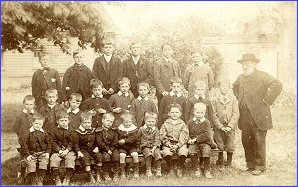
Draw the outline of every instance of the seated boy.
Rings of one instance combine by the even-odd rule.
[[[36,101],[37,108],[39,111],[42,106],[46,105],[47,102],[45,98],[45,94],[46,90],[51,89],[56,89],[58,92],[60,98],[61,86],[61,82],[59,74],[56,69],[50,68],[50,57],[49,53],[44,52],[39,54],[39,63],[41,64],[41,68],[39,70],[35,71],[32,77],[31,86],[32,84],[32,95],[35,97]]]
[[[51,152],[51,145],[50,138],[48,133],[42,129],[45,119],[41,114],[35,113],[33,117],[32,127],[28,130],[24,132],[24,136],[21,137],[21,148],[22,152],[26,158],[27,162],[27,171],[29,179],[32,180],[32,185],[37,185],[42,186],[43,184],[44,177],[46,173],[47,168],[49,161],[49,156]],[[39,168],[37,169],[37,163]]]
[[[178,104],[181,106],[181,115],[182,113],[181,119],[184,120],[184,107],[186,100],[186,99],[182,94],[183,85],[182,84],[182,80],[178,77],[173,77],[171,80],[171,90],[168,95],[164,96],[161,101],[159,109],[159,129],[161,126],[169,116],[168,115],[168,106],[171,104],[177,103]]]
[[[104,179],[107,181],[111,180],[111,179],[108,173],[113,172],[114,176],[114,181],[117,181],[119,177],[119,161],[118,140],[118,129],[112,128],[112,125],[115,118],[112,113],[107,113],[103,115],[102,122],[102,127],[96,129],[96,140],[98,148],[102,155],[103,161],[103,171]]]
[[[108,112],[111,112],[112,110],[108,100],[104,98],[102,93],[104,88],[103,85],[103,84],[100,80],[96,79],[92,79],[90,83],[92,91],[92,96],[83,102],[82,107],[82,111],[89,112],[92,114],[92,127],[95,128],[101,127],[102,117],[102,115]]]
[[[214,111],[213,122],[214,120],[214,139],[217,144],[220,151],[218,157],[218,161],[219,169],[222,170],[223,168],[223,151],[227,151],[227,167],[229,168],[231,167],[233,151],[234,151],[235,131],[238,122],[239,116],[239,111],[238,102],[236,98],[233,94],[232,90],[230,87],[230,82],[227,80],[222,80],[218,83],[220,92],[220,97],[214,100],[212,103]]]
[[[69,128],[73,129],[74,130],[78,129],[80,125],[80,119],[81,111],[79,107],[82,101],[82,96],[80,94],[76,93],[72,93],[70,96],[69,103],[69,108],[67,110],[67,114],[68,112],[70,122],[69,123]]]
[[[200,80],[196,82],[194,86],[195,91],[194,89],[195,94],[191,97],[189,97],[186,103],[185,108],[185,120],[186,122],[192,119],[193,117],[193,112],[192,114],[194,104],[201,102],[205,104],[206,104],[207,109],[205,115],[205,116],[209,121],[210,122],[212,127],[213,113],[212,105],[210,100],[209,99],[205,94],[206,92],[207,86],[205,82],[201,80]]]
[[[121,119],[120,117],[121,113],[126,112],[124,111],[129,111],[132,102],[134,98],[134,97],[130,90],[130,81],[127,77],[123,77],[118,83],[120,91],[119,91],[115,94],[114,94],[109,98],[110,106],[111,106],[113,110],[112,110],[115,116],[114,126],[117,127],[121,124]]]
[[[121,174],[121,178],[124,179],[126,178],[125,167],[126,166],[125,159],[127,154],[131,155],[132,159],[133,159],[134,173],[134,177],[137,178],[139,177],[139,166],[138,151],[139,141],[138,134],[138,130],[136,125],[134,125],[134,118],[132,114],[128,113],[125,113],[121,115],[122,123],[118,128],[119,139],[118,144],[119,142],[120,163]]]
[[[189,137],[189,133],[188,128],[184,122],[184,121],[180,119],[181,113],[181,108],[179,104],[171,104],[168,108],[168,115],[169,117],[164,123],[161,127],[160,132],[160,137],[162,145],[162,154],[167,164],[169,171],[170,174],[174,173],[173,172],[173,168],[174,166],[176,170],[176,165],[172,166],[177,162],[172,161],[172,156],[174,156],[178,155],[177,170],[177,175],[178,177],[182,177],[182,170],[184,166],[185,160],[188,154],[187,146],[187,142]]]
[[[82,112],[81,115],[81,124],[77,130],[73,133],[72,138],[73,142],[74,150],[81,164],[87,173],[89,178],[89,182],[92,183],[98,182],[99,183],[101,182],[102,164],[102,156],[98,149],[97,145],[96,144],[96,140],[95,129],[91,127],[92,123],[92,116],[90,113]],[[96,169],[96,182],[92,174],[91,169],[91,159],[93,158],[97,166]]]
[[[200,157],[201,162],[203,162],[204,166],[204,173],[206,178],[211,179],[212,177],[211,173],[210,172],[210,166],[211,148],[216,148],[216,144],[213,142],[212,133],[212,129],[209,120],[205,118],[206,106],[204,103],[196,103],[193,110],[194,118],[188,122],[189,134],[189,140],[188,142],[189,146],[188,150],[190,155],[191,161],[196,171],[195,172],[195,176],[200,177],[201,175],[201,170],[199,165],[198,158]]]
[[[55,181],[56,186],[60,186],[61,184],[61,173],[59,172],[59,168],[62,160],[65,160],[65,164],[66,172],[63,183],[63,185],[69,185],[74,173],[76,156],[74,152],[72,151],[73,147],[73,145],[71,139],[71,135],[73,131],[69,128],[69,115],[64,111],[60,111],[57,115],[57,120],[58,126],[54,128],[51,132],[51,137],[53,154],[50,158],[50,166],[52,170],[52,176]]]
[[[58,102],[57,104],[58,95],[58,91],[54,89],[51,89],[46,91],[46,98],[47,104],[42,107],[39,112],[44,116],[45,116],[44,130],[49,131],[49,132],[54,128],[57,126],[56,114],[64,108],[60,106]]]
[[[160,149],[160,144],[161,144],[159,135],[159,131],[157,127],[156,128],[157,118],[157,114],[149,111],[145,113],[145,125],[141,127],[140,128],[138,134],[139,132],[140,143],[140,147],[142,151],[145,156],[146,166],[146,175],[151,178],[152,174],[151,166],[153,158],[154,158],[155,163],[157,171],[156,170],[156,174],[157,178],[162,176],[161,171],[161,163],[162,159]]]

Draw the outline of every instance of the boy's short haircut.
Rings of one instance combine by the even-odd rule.
[[[130,49],[133,45],[139,44],[137,45],[141,45],[141,42],[134,40],[136,41],[132,41],[130,45]]]
[[[87,119],[93,120],[92,119],[92,114],[87,112],[82,112],[80,116],[80,121],[82,122]]]
[[[161,48],[163,52],[165,46],[171,46],[169,47],[173,48],[172,45],[168,44],[170,43],[167,43],[163,44]]]
[[[206,90],[207,86],[206,82],[202,81],[203,80],[199,80],[195,83],[194,87],[196,88],[202,86],[206,87],[205,88]]]
[[[129,118],[133,121],[134,121],[135,117],[134,119],[134,115],[133,115],[129,112],[124,112],[124,113],[120,115],[122,116],[120,116],[123,122],[123,120]]]
[[[146,82],[142,82],[138,84],[138,89],[142,86],[147,87],[148,91],[150,90],[150,85]]]
[[[191,51],[191,56],[197,53],[201,55],[202,56],[203,56],[203,52],[199,49],[195,49]]]
[[[90,83],[91,89],[96,88],[100,86],[102,89],[103,87],[103,83],[98,79],[93,79],[89,81],[91,82]]]
[[[145,113],[144,121],[145,120],[146,122],[146,119],[151,118],[153,118],[157,120],[157,116],[158,117],[156,113],[151,111],[149,111]]]
[[[122,77],[120,81],[118,83],[119,88],[121,85],[126,83],[127,84],[130,86],[131,86],[130,81],[127,77]]]
[[[229,79],[222,79],[218,82],[218,86],[220,86],[224,84],[227,84],[230,88],[230,83]]]
[[[42,114],[38,113],[34,113],[32,119],[33,117],[33,122],[35,122],[35,120],[43,120],[41,121],[45,122],[45,118]]]
[[[105,113],[104,115],[103,113],[102,119],[111,118],[114,120],[115,118],[113,114],[111,113]]]
[[[193,110],[200,109],[204,109],[206,111],[207,106],[205,106],[207,105],[201,102],[197,102],[199,103],[195,103],[193,109]]]
[[[47,97],[48,95],[49,94],[56,94],[58,97],[58,91],[55,89],[48,89],[48,91],[47,89],[45,93]]]
[[[66,111],[62,110],[58,112],[57,111],[56,119],[57,121],[62,118],[69,118],[69,115]]]
[[[182,79],[178,77],[172,77],[171,80],[171,85],[174,83],[178,83],[182,84]]]
[[[69,100],[73,100],[73,99],[77,102],[81,102],[82,100],[82,96],[78,93],[72,93],[70,96]]]
[[[46,56],[50,56],[50,53],[46,52],[40,52],[38,55],[38,59],[40,60],[42,58]]]
[[[113,46],[114,45],[114,41],[113,41],[110,39],[103,39],[102,41],[102,45],[103,47],[107,45],[112,45]]]
[[[168,107],[168,111],[169,111],[173,108],[178,108],[180,111],[181,113],[182,109],[181,106],[177,103],[172,103],[174,104],[170,104]]]
[[[73,51],[73,56],[74,58],[77,54],[82,53],[83,53],[83,50],[81,49],[77,49]]]
[[[26,95],[23,100],[23,105],[26,101],[30,101],[28,100],[33,101],[35,102],[35,97],[31,95]]]

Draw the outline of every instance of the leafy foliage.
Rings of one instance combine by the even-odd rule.
[[[91,43],[92,47],[94,47],[96,51],[100,50],[101,42],[103,38],[100,13],[95,9],[99,4],[80,2],[2,2],[2,50],[9,50],[16,49],[21,52],[25,49],[31,49],[40,48],[39,39],[47,38],[55,44],[60,46],[63,52],[69,53],[69,37],[78,37],[79,41],[78,43],[81,48],[86,48],[86,45]]]

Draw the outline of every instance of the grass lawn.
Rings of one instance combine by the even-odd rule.
[[[272,107],[272,112],[274,127],[275,128],[267,132],[267,169],[266,173],[260,176],[253,176],[247,172],[240,171],[241,168],[245,168],[244,152],[241,144],[240,131],[237,129],[236,138],[236,150],[234,154],[233,167],[231,171],[226,170],[221,172],[218,171],[215,165],[215,158],[212,159],[212,173],[214,177],[213,179],[209,180],[203,178],[197,179],[186,176],[180,179],[179,179],[174,176],[168,176],[166,175],[161,178],[152,178],[148,179],[142,174],[140,179],[133,179],[117,182],[119,183],[102,183],[108,185],[201,185],[226,185],[224,186],[237,185],[296,185],[296,122],[296,110],[295,105],[289,106],[275,106]],[[15,111],[19,110],[18,106],[21,106],[23,95],[30,94],[25,91],[21,93],[9,94],[2,93],[2,97],[7,99],[2,101],[2,145],[2,185],[16,185],[16,179],[18,159],[18,154],[16,150],[18,146],[16,135],[14,135],[11,129],[12,127]],[[79,180],[80,176],[76,175],[74,179],[74,185],[86,185],[85,180]]]

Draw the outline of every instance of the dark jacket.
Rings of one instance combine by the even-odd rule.
[[[152,71],[153,69],[148,60],[144,58],[141,56],[136,66],[134,63],[132,57],[129,58],[123,61],[123,77],[128,77],[131,82],[131,89],[134,94],[137,93],[137,87],[138,83],[142,82],[146,82],[151,85],[153,84],[153,80]],[[138,95],[134,95],[135,97]]]
[[[23,136],[25,132],[29,131],[30,127],[32,126],[33,118],[33,113],[24,113],[23,111],[16,115],[15,119],[15,123],[13,127],[14,130],[17,135],[18,139],[19,138]]]
[[[113,55],[109,63],[107,62],[106,61],[103,55],[95,59],[95,62],[94,62],[92,71],[95,76],[103,83],[105,89],[109,90],[111,87],[116,93],[118,90],[118,82],[123,76],[123,66],[121,60]]]
[[[192,139],[196,138],[196,144],[198,145],[203,143],[207,144],[212,145],[212,131],[211,126],[209,120],[205,118],[205,120],[203,121],[199,121],[195,119],[190,119],[188,122],[189,135],[190,139]]]
[[[130,149],[132,147],[138,147],[139,143],[138,130],[136,126],[135,125],[133,130],[131,130],[127,131],[123,129],[123,125],[122,124],[118,127],[118,131],[119,137],[118,135],[119,140],[124,139],[125,141],[126,142],[122,145],[119,144],[119,149]]]
[[[52,109],[47,105],[43,106],[40,110],[39,113],[43,115],[45,118],[45,122],[43,128],[46,131],[50,132],[53,128],[57,127],[57,123],[56,116],[59,111],[64,110],[64,108],[58,105],[60,104],[56,103],[55,107]]]
[[[70,129],[67,130],[59,127],[55,127],[57,128],[52,129],[51,133],[51,137],[52,145],[53,152],[57,153],[61,150],[67,149],[70,151],[72,150],[73,146],[72,139],[71,141],[71,136],[73,131]]]
[[[238,100],[240,109],[239,129],[243,129],[243,125],[245,125],[245,116],[241,115],[241,108],[246,105],[250,112],[252,116],[257,127],[261,130],[267,130],[273,128],[270,107],[273,103],[282,90],[282,85],[280,81],[268,74],[262,71],[256,69],[251,75],[245,76],[242,73],[233,84],[233,91]]]
[[[39,152],[43,152],[51,154],[51,148],[52,150],[50,138],[49,132],[48,134],[45,130],[45,132],[37,131],[29,132],[29,130],[26,132],[24,132],[25,135],[21,137],[22,141],[20,141],[21,145],[21,150],[22,154],[26,157],[35,153]]]
[[[96,143],[96,139],[95,130],[93,127],[90,131],[88,130],[83,130],[79,128],[80,129],[75,130],[71,137],[73,142],[73,148],[75,152],[76,153],[77,153],[82,150],[88,151],[92,151],[97,147]]]
[[[99,150],[107,152],[110,150],[112,151],[116,149],[118,149],[118,130],[113,128],[106,130],[102,128],[99,128],[95,130],[96,134],[96,139],[97,145],[99,149]]]
[[[68,100],[71,94],[75,93],[80,91],[83,95],[82,94],[83,99],[88,99],[91,95],[90,80],[95,78],[92,73],[90,69],[85,65],[83,63],[80,67],[75,64],[67,69],[63,77],[62,90],[62,99],[63,101]],[[69,90],[66,89],[66,87],[69,87]]]

